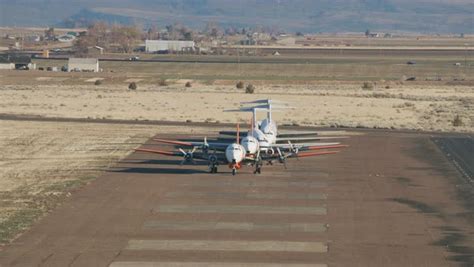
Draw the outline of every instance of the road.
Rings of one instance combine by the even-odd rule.
[[[450,137],[443,137],[433,138],[434,141],[440,148],[445,154],[453,163],[463,175],[469,183],[474,184],[474,136],[465,135],[464,136]]]
[[[211,175],[205,171],[207,166],[177,166],[180,160],[149,154],[135,153],[122,161],[104,175],[77,192],[60,207],[44,218],[0,253],[0,266],[225,266],[454,266],[473,262],[473,226],[457,215],[465,210],[457,201],[452,179],[460,174],[431,141],[429,135],[410,133],[384,133],[368,132],[361,135],[352,136],[347,143],[351,146],[338,154],[289,162],[287,171],[281,166],[265,166],[262,175],[254,175],[251,169],[244,169],[234,178],[222,165],[219,174]],[[148,148],[160,148],[151,141],[144,146]]]

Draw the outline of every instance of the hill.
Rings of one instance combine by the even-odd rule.
[[[104,0],[100,1],[84,0],[70,1],[48,0],[0,0],[0,26],[38,26],[63,25],[67,23],[100,19],[112,22],[167,25],[176,22],[195,27],[202,27],[209,22],[214,22],[222,26],[233,26],[237,27],[256,26],[270,27],[288,31],[319,32],[333,32],[364,31],[368,28],[374,31],[388,31],[442,33],[474,33],[474,2],[470,0],[453,0],[449,1],[429,0],[268,0],[137,0]]]

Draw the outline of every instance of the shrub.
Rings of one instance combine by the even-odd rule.
[[[452,123],[454,127],[456,127],[463,126],[464,124],[460,116],[458,115],[456,115]]]
[[[97,86],[98,86],[102,84],[102,80],[97,80],[93,83]]]
[[[158,85],[161,86],[168,86],[168,83],[166,79],[161,79],[158,81]]]
[[[135,82],[131,82],[128,87],[130,90],[136,90],[138,87],[136,83]]]
[[[244,87],[244,83],[241,81],[240,81],[236,84],[236,88],[239,89],[243,89]]]
[[[253,94],[255,90],[255,89],[254,85],[250,84],[246,87],[246,93],[249,94]]]
[[[185,87],[189,88],[193,86],[192,85],[191,82],[187,81],[189,82],[186,82]]]
[[[372,90],[374,87],[373,83],[368,82],[364,82],[362,86],[362,89],[367,90]]]

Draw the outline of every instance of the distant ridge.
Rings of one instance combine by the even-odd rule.
[[[167,24],[178,23],[194,27],[203,27],[209,22],[214,22],[223,27],[247,27],[258,26],[293,32],[360,32],[365,30],[431,33],[474,33],[474,0],[452,0],[448,1],[430,0],[293,0],[154,0],[102,0],[98,1],[86,0],[67,1],[61,0],[0,0],[0,26],[70,26],[75,23],[84,23],[88,21],[103,20],[125,24],[138,23],[145,25],[156,24],[163,26]]]

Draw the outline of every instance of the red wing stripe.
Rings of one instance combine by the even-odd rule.
[[[171,156],[175,156],[176,154],[177,153],[166,151],[155,150],[143,149],[135,149],[135,151],[140,152],[153,153],[158,154]]]
[[[154,141],[162,143],[178,145],[187,146],[193,146],[193,144],[189,142],[176,141],[172,140],[158,139],[153,139]]]
[[[347,145],[331,145],[327,146],[311,146],[307,147],[307,150],[320,150],[324,149],[341,148],[346,148],[350,146]]]
[[[299,153],[297,156],[301,158],[304,157],[308,157],[321,155],[334,154],[338,153],[340,151],[328,151],[324,152],[320,152],[306,153]]]

